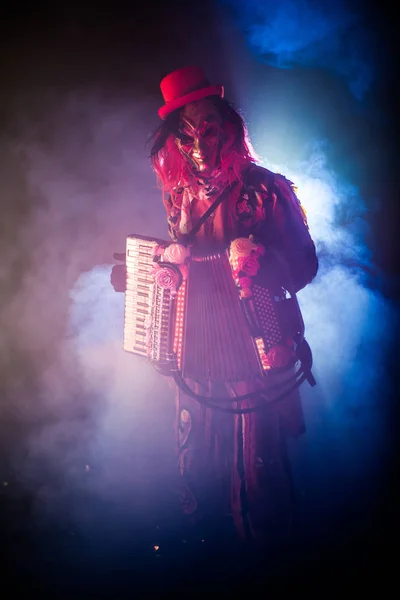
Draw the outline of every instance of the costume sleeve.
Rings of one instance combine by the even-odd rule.
[[[314,244],[309,231],[305,212],[296,195],[293,184],[281,175],[271,173],[268,182],[264,181],[255,186],[256,190],[256,196],[263,205],[263,217],[255,226],[254,233],[256,238],[267,246],[275,248],[285,260],[288,266],[296,293],[303,288],[314,279],[318,270],[318,261]]]
[[[302,289],[314,279],[318,270],[318,261],[314,242],[311,237],[305,212],[295,192],[294,185],[281,175],[275,175],[274,183],[269,201],[269,213],[266,217],[271,219],[274,231],[273,235],[276,248],[282,253],[288,264],[296,292]]]

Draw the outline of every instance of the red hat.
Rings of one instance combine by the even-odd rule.
[[[161,82],[160,87],[165,103],[158,111],[159,116],[164,119],[173,111],[187,104],[204,98],[208,96],[216,95],[222,98],[224,95],[224,87],[221,85],[210,85],[202,69],[198,67],[185,67],[168,74]]]

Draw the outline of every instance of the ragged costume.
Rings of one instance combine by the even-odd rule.
[[[155,134],[151,155],[153,166],[161,184],[172,244],[152,245],[151,258],[154,264],[149,276],[175,301],[183,325],[176,326],[172,360],[178,360],[181,385],[177,387],[176,435],[178,466],[181,483],[180,500],[184,514],[194,523],[210,523],[230,514],[241,537],[269,542],[286,540],[291,532],[293,488],[286,448],[287,437],[303,434],[305,427],[298,386],[285,387],[290,390],[270,403],[271,394],[264,392],[273,371],[276,390],[281,381],[293,377],[302,324],[295,294],[313,280],[318,270],[318,261],[304,211],[289,180],[256,164],[242,117],[224,98],[224,88],[219,85],[211,85],[199,67],[186,67],[167,75],[160,84],[165,103],[159,111],[162,122]],[[291,314],[286,321],[290,326],[271,325],[273,315],[296,305],[299,319]],[[179,292],[174,278],[174,264],[179,263]],[[143,331],[148,327],[147,317],[142,315]],[[186,304],[179,312],[179,301]],[[243,333],[246,327],[252,334]],[[150,344],[148,336],[143,344]]]

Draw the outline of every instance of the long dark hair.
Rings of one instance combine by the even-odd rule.
[[[182,108],[171,113],[159,126],[149,140],[153,142],[150,153],[150,157],[160,185],[164,192],[172,193],[179,187],[189,184],[193,176],[190,171],[189,165],[182,156],[175,142],[176,137],[179,131],[180,117]],[[222,169],[226,170],[229,179],[240,178],[244,165],[257,159],[249,141],[246,127],[243,118],[230,102],[217,96],[210,96],[209,99],[217,110],[221,117],[225,135],[220,155],[220,164]]]

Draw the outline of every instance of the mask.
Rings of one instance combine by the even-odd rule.
[[[182,117],[178,134],[176,138],[176,143],[181,153],[191,166],[196,173],[205,176],[209,175],[218,166],[221,143],[222,131],[219,115],[213,110],[205,106],[204,111],[201,107],[194,107],[188,104]]]

